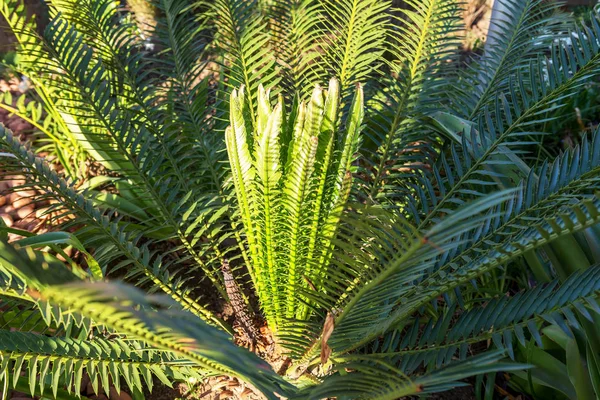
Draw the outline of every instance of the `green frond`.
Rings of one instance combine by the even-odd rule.
[[[245,232],[252,259],[255,260],[259,259],[259,249],[253,226],[253,214],[254,210],[251,206],[253,193],[252,184],[256,173],[252,167],[252,161],[248,139],[252,133],[247,132],[247,124],[244,116],[245,102],[245,97],[244,88],[240,88],[239,94],[235,89],[232,93],[230,102],[231,112],[230,110],[231,124],[225,132],[225,136],[230,165],[232,172],[232,179],[236,189],[235,193],[237,198],[239,215],[246,230]],[[250,269],[253,279],[260,288],[257,290],[269,290],[263,286],[264,280],[255,276],[263,272],[255,267],[251,264]]]
[[[208,80],[215,71],[211,71],[207,63],[207,36],[208,24],[207,5],[200,3],[190,5],[187,1],[173,0],[156,1],[156,7],[161,13],[153,32],[160,55],[152,64],[169,83],[165,93],[158,93],[158,102],[161,106],[158,120],[163,124],[158,131],[173,153],[173,163],[181,169],[182,179],[187,182],[182,184],[187,193],[192,189],[199,192],[208,190],[219,194],[225,181],[224,170],[221,166],[224,160],[223,153],[224,145],[221,133],[209,119],[213,110],[209,107]],[[161,85],[154,84],[148,86],[156,88]]]
[[[599,203],[597,199],[583,201],[580,205],[568,207],[557,216],[536,224],[531,228],[524,230],[520,235],[505,241],[489,250],[482,256],[469,260],[468,252],[462,255],[466,261],[457,269],[455,263],[448,263],[408,290],[398,298],[398,302],[402,304],[390,316],[394,321],[398,321],[420,308],[415,304],[425,305],[440,295],[466,284],[471,280],[518,257],[523,255],[526,251],[537,248],[558,238],[587,228],[597,223]],[[433,283],[434,281],[438,282],[442,275],[445,284]],[[403,303],[406,299],[405,294],[413,298],[407,303]],[[413,296],[419,292],[419,299]]]
[[[355,293],[350,294],[348,303],[343,305],[345,311],[338,317],[337,330],[330,340],[332,348],[336,349],[336,340],[339,336],[340,343],[350,343],[350,339],[354,334],[372,336],[376,332],[384,332],[392,321],[388,319],[404,305],[395,301],[389,301],[395,298],[388,290],[394,287],[402,287],[408,289],[408,283],[419,279],[419,275],[427,271],[441,254],[451,251],[462,244],[460,238],[468,237],[469,232],[476,232],[480,227],[481,221],[487,220],[495,214],[494,208],[511,198],[512,192],[508,191],[488,196],[485,201],[479,200],[450,215],[423,236],[414,231],[410,232],[411,236],[404,238],[398,243],[390,243],[386,245],[389,259],[380,271],[371,271],[371,266],[364,261],[370,267],[365,271],[370,280],[357,287]],[[385,307],[381,303],[382,318],[370,313],[371,324],[360,327],[356,322],[364,318],[366,309],[380,303],[384,291],[388,294]],[[386,257],[379,249],[374,255],[378,257]],[[366,254],[373,264],[373,256],[367,252]],[[398,233],[404,233],[399,223],[398,229]],[[393,290],[399,295],[404,291]],[[420,296],[412,298],[417,302]],[[380,239],[389,240],[385,235]],[[396,255],[394,249],[400,250]],[[359,343],[360,339],[353,342]]]
[[[332,265],[328,270],[328,280],[323,283],[323,293],[311,293],[311,297],[321,308],[334,311],[337,315],[335,319],[335,329],[327,344],[336,352],[344,353],[346,344],[354,344],[385,332],[392,321],[388,319],[401,305],[393,300],[411,286],[412,281],[418,281],[420,276],[432,266],[440,255],[464,244],[459,239],[478,229],[494,210],[497,205],[509,200],[512,196],[511,191],[497,193],[463,208],[446,219],[423,236],[411,224],[402,217],[377,208],[354,205],[341,222],[338,236],[334,241],[336,257],[332,261]],[[293,343],[292,349],[297,357],[302,357],[301,363],[309,362],[320,345],[320,330],[312,332],[302,332],[302,337],[291,328],[286,337],[282,335],[282,341]],[[418,296],[412,298],[417,302]]]
[[[323,42],[323,31],[320,27],[324,20],[322,3],[316,0],[274,0],[268,9],[267,13],[272,39],[272,46],[276,55],[277,61],[281,66],[282,84],[290,98],[296,94],[301,94],[303,98],[310,95],[310,91],[315,84],[322,83],[318,80],[326,74],[324,66],[320,61],[320,47]]]
[[[400,190],[397,186],[388,188],[390,181],[406,190],[414,179],[413,175],[419,173],[419,165],[429,164],[426,145],[431,133],[424,131],[420,117],[433,107],[437,108],[448,92],[448,86],[453,75],[447,66],[454,56],[453,49],[458,46],[461,11],[456,3],[438,0],[408,1],[406,7],[398,10],[399,17],[393,17],[394,29],[390,29],[388,43],[391,60],[387,61],[390,76],[381,76],[383,83],[368,103],[366,130],[369,139],[364,145],[365,161],[369,163],[366,180],[362,182],[361,195],[373,202],[388,201],[392,203]]]
[[[89,376],[94,392],[98,394],[101,389],[108,394],[112,384],[119,392],[122,378],[131,391],[147,389],[151,392],[154,384],[153,377],[158,378],[164,385],[171,386],[173,378],[183,376],[201,379],[205,374],[188,361],[169,354],[148,348],[141,343],[130,340],[94,338],[90,340],[80,340],[69,338],[50,337],[33,333],[0,330],[0,387],[15,389],[22,372],[26,372],[31,395],[43,395],[45,390],[51,389],[52,395],[56,398],[59,389],[66,388],[67,392],[79,395],[79,390],[85,373]],[[9,391],[3,390],[5,394]]]
[[[81,36],[86,45],[93,49],[97,57],[96,61],[102,63],[106,69],[112,72],[111,79],[115,84],[122,83],[119,68],[115,63],[117,62],[115,51],[132,51],[139,46],[139,38],[133,36],[133,23],[127,22],[117,4],[106,1],[92,2],[94,1],[52,0],[48,2],[50,19],[60,18],[68,21]],[[131,86],[122,89],[131,90]]]
[[[452,161],[459,163],[454,167],[455,173],[445,169],[449,175],[438,183],[440,195],[430,199],[425,198],[422,202],[433,203],[427,215],[420,223],[420,227],[424,228],[453,204],[460,204],[469,198],[481,196],[489,192],[489,188],[501,181],[512,173],[514,161],[510,159],[512,148],[529,143],[524,137],[539,134],[530,130],[543,121],[547,112],[559,108],[561,100],[577,91],[600,67],[600,50],[596,41],[600,34],[600,26],[595,14],[593,21],[594,35],[582,37],[573,46],[567,47],[557,44],[552,48],[552,62],[541,58],[535,62],[531,62],[527,71],[513,78],[511,91],[497,97],[493,106],[486,108],[482,116],[471,126],[467,125],[458,137],[462,144],[461,153],[452,153]]]
[[[341,289],[334,286],[330,288],[333,304],[324,297],[322,303],[329,309],[343,309],[336,319],[335,330],[327,343],[335,352],[344,353],[369,342],[401,321],[406,321],[415,312],[430,302],[481,275],[522,255],[527,251],[536,248],[557,238],[586,228],[597,222],[599,201],[594,197],[580,197],[581,205],[568,204],[560,213],[560,217],[542,218],[529,229],[522,230],[513,237],[508,236],[482,253],[482,242],[491,242],[486,236],[485,229],[493,231],[498,225],[489,222],[506,217],[506,210],[511,210],[516,201],[509,196],[500,194],[493,199],[489,197],[478,201],[443,220],[442,225],[422,236],[413,232],[413,243],[409,238],[403,239],[396,233],[374,235],[356,232],[358,224],[354,223],[347,237],[354,241],[362,236],[371,238],[365,249],[365,259],[359,262],[356,256],[344,258],[337,269],[340,273],[333,280],[348,293],[342,296],[333,294]],[[302,359],[309,360],[320,341],[310,337],[301,341],[309,350]],[[403,235],[408,228],[402,228],[397,222],[391,226],[397,226]],[[387,260],[381,262],[381,268],[376,266],[376,260]],[[312,340],[316,340],[312,345],[307,346]],[[482,221],[487,221],[482,228]]]
[[[21,102],[17,102],[17,110],[12,108],[12,97],[9,92],[4,94],[4,103],[0,107],[4,108],[35,126],[38,130],[50,138],[54,149],[69,175],[74,177],[81,175],[79,163],[84,159],[86,146],[78,141],[81,137],[78,133],[76,127],[70,126],[71,121],[64,105],[55,94],[63,89],[60,79],[56,79],[55,71],[49,71],[46,67],[50,57],[38,35],[33,17],[29,17],[25,11],[24,3],[20,0],[5,0],[0,6],[0,12],[8,23],[11,30],[18,40],[16,69],[34,84],[33,90],[36,95],[37,105],[43,105],[43,110],[46,114],[43,123],[39,120],[44,117],[37,106],[37,112],[28,112],[27,108],[35,105],[31,103],[25,108]],[[26,96],[22,96],[23,101]]]
[[[0,126],[0,142],[3,150],[11,153],[15,158],[7,158],[4,166],[19,174],[25,174],[30,185],[42,190],[44,199],[51,198],[56,200],[56,206],[51,210],[62,215],[76,214],[78,223],[84,222],[86,226],[78,231],[78,236],[87,248],[95,248],[94,256],[104,272],[127,268],[128,272],[127,276],[136,279],[140,286],[148,283],[171,296],[185,308],[222,326],[222,322],[217,319],[204,307],[191,297],[188,290],[166,271],[167,262],[163,260],[164,255],[154,255],[146,245],[138,244],[140,239],[139,232],[126,225],[120,227],[119,220],[112,214],[98,209],[93,202],[75,191],[72,185],[63,180],[42,160],[36,157],[24,148],[18,140]]]
[[[302,236],[302,228],[310,224],[310,213],[313,206],[309,201],[311,189],[311,177],[315,172],[316,158],[320,140],[319,131],[323,120],[324,102],[322,89],[318,87],[314,90],[310,101],[306,107],[305,113],[300,112],[299,116],[304,116],[304,121],[297,121],[299,133],[294,139],[288,160],[290,164],[285,177],[283,193],[284,197],[283,201],[287,212],[287,222],[289,226],[289,244],[283,244],[289,246],[289,255],[288,262],[289,268],[286,288],[287,308],[286,317],[290,318],[296,313],[295,294],[301,282],[305,262],[307,238]],[[324,137],[325,146],[327,146],[327,137]]]
[[[57,6],[63,16],[74,23],[76,27],[83,25],[84,38],[96,51],[98,59],[105,67],[110,75],[116,100],[121,106],[136,110],[132,117],[133,121],[130,129],[138,129],[143,133],[146,129],[148,134],[159,143],[158,147],[164,154],[164,162],[160,167],[163,173],[172,175],[183,192],[190,192],[189,179],[185,177],[185,165],[178,161],[189,155],[189,151],[182,154],[179,146],[173,143],[173,138],[164,133],[165,128],[160,123],[165,119],[160,109],[153,103],[156,92],[156,84],[145,71],[150,66],[146,58],[139,56],[145,53],[144,45],[139,37],[131,31],[131,24],[121,22],[122,17],[112,1],[89,1],[79,2],[63,1]]]
[[[251,383],[270,399],[276,399],[275,392],[286,394],[290,389],[290,385],[272,371],[269,365],[250,352],[234,345],[227,334],[201,321],[191,314],[178,308],[172,301],[162,297],[149,297],[139,290],[121,283],[83,283],[73,276],[67,277],[68,273],[60,264],[40,263],[39,256],[30,251],[20,251],[0,241],[2,248],[2,264],[26,281],[39,299],[51,305],[66,309],[116,331],[131,338],[136,339],[155,349],[171,353],[210,373],[215,373],[236,376]],[[49,364],[51,360],[46,358],[45,364]],[[53,273],[42,273],[46,269]]]
[[[384,45],[389,26],[389,10],[392,2],[375,0],[323,0],[323,4],[326,14],[324,23],[329,34],[327,36],[323,45],[324,63],[327,67],[339,80],[342,96],[345,100],[352,92],[352,85],[369,80],[381,64],[380,59],[384,51]]]
[[[35,331],[44,333],[49,328],[38,308],[38,304],[35,299],[28,294],[27,289],[27,285],[20,279],[12,274],[0,264],[0,307],[3,311],[0,317],[0,329],[17,329],[23,331]],[[73,326],[68,324],[67,331]]]
[[[388,333],[380,340],[375,341],[361,350],[360,354],[351,354],[340,357],[340,361],[363,360],[381,360],[395,365],[407,374],[411,374],[424,365],[437,369],[451,362],[457,357],[461,360],[467,359],[469,346],[486,341],[492,341],[495,346],[503,350],[514,360],[514,338],[523,346],[528,338],[533,338],[542,347],[540,330],[546,321],[556,323],[565,328],[569,325],[579,326],[579,322],[573,317],[574,313],[580,313],[588,319],[592,319],[591,315],[600,311],[596,300],[600,286],[598,267],[594,267],[572,276],[562,284],[555,281],[547,285],[541,285],[531,290],[518,293],[512,297],[502,297],[494,299],[484,305],[476,307],[464,312],[457,317],[455,307],[451,307],[437,318],[417,318],[406,326]]]
[[[501,0],[504,7],[496,8],[510,10],[509,14],[502,12],[494,18],[494,23],[490,28],[489,36],[484,48],[484,53],[464,75],[461,80],[465,85],[457,88],[454,109],[468,119],[474,119],[483,112],[486,107],[492,105],[498,92],[509,92],[511,84],[511,76],[522,72],[528,68],[530,62],[535,60],[539,54],[546,51],[560,35],[560,29],[565,20],[560,14],[560,3],[537,0]]]
[[[67,336],[75,336],[80,334],[87,335],[90,331],[91,324],[89,320],[77,316],[57,307],[52,307],[40,301],[29,291],[29,287],[26,282],[0,260],[0,305],[3,311],[0,317],[0,329],[8,329],[41,333],[63,334]],[[57,259],[47,253],[36,255],[38,261],[44,263],[56,263]],[[71,273],[59,275],[69,281]]]
[[[17,300],[13,297],[5,296],[0,291],[0,306],[3,310],[2,316],[0,316],[0,329],[27,332],[38,332],[42,334],[50,334],[54,335],[57,332],[64,330],[66,335],[77,334],[85,329],[80,330],[73,324],[64,329],[56,329],[54,325],[48,326],[42,315],[35,304]]]
[[[217,139],[207,130],[206,81],[196,82],[204,67],[200,59],[189,56],[200,57],[203,46],[199,42],[204,26],[200,25],[191,30],[190,25],[195,26],[192,11],[180,2],[166,2],[158,7],[164,7],[165,19],[160,20],[155,29],[161,41],[162,54],[171,54],[175,65],[159,63],[172,84],[165,98],[177,97],[187,99],[177,103],[180,107],[172,108],[155,104],[156,84],[145,71],[151,65],[138,55],[144,52],[142,45],[132,33],[127,32],[127,27],[114,21],[117,15],[114,11],[110,14],[105,13],[94,18],[86,18],[89,24],[101,29],[92,37],[99,37],[112,60],[111,65],[118,75],[123,78],[128,88],[120,98],[124,106],[137,110],[128,129],[134,133],[143,134],[156,141],[156,146],[149,145],[145,153],[136,154],[136,158],[142,160],[141,167],[153,172],[147,183],[156,183],[160,188],[154,196],[167,192],[166,184],[171,184],[169,198],[156,200],[157,205],[163,202],[169,206],[175,195],[180,194],[186,200],[178,202],[175,210],[163,209],[168,222],[177,233],[182,248],[196,263],[195,269],[200,268],[224,295],[224,290],[219,278],[202,254],[207,250],[196,248],[197,239],[188,240],[190,227],[206,222],[196,215],[200,208],[199,204],[212,201],[200,198],[198,194],[206,190],[220,194],[224,174],[219,166],[222,156],[217,155],[222,140]],[[89,7],[111,10],[109,6],[92,2]],[[148,158],[157,158],[157,164],[148,163]],[[199,184],[207,177],[211,185]],[[204,137],[197,137],[200,131]],[[190,174],[196,179],[189,179]],[[95,16],[93,9],[89,12]],[[173,121],[179,122],[175,127]]]
[[[526,369],[528,365],[502,361],[503,353],[498,351],[480,354],[464,362],[457,362],[439,370],[419,376],[409,378],[400,370],[384,362],[350,362],[336,367],[336,372],[324,380],[322,384],[304,391],[301,398],[325,398],[333,396],[344,399],[392,400],[408,396],[419,396],[444,391],[465,385],[460,380],[477,373],[485,374],[489,372],[519,370]]]
[[[64,20],[59,18],[49,26],[48,52],[53,55],[56,66],[67,73],[61,74],[73,85],[79,88],[83,96],[78,100],[77,111],[79,116],[85,116],[89,122],[88,143],[101,149],[104,161],[110,160],[114,169],[127,176],[129,181],[119,180],[116,185],[123,199],[116,199],[111,195],[100,195],[94,200],[114,206],[123,205],[124,214],[132,207],[130,203],[135,203],[144,210],[133,215],[153,215],[155,220],[145,221],[151,230],[157,227],[176,234],[196,264],[219,290],[224,293],[222,283],[215,269],[202,257],[203,250],[195,248],[184,233],[188,229],[186,225],[180,226],[180,215],[186,215],[187,208],[178,203],[177,195],[183,190],[183,196],[189,196],[188,180],[177,166],[176,159],[185,157],[176,150],[181,147],[173,142],[173,138],[163,137],[158,124],[162,117],[156,114],[148,99],[149,94],[137,90],[132,100],[121,104],[115,82],[109,85],[102,81],[110,75],[101,63],[90,66],[97,55],[84,44],[84,36],[75,30]],[[139,86],[138,77],[140,72],[136,63],[137,56],[118,51],[110,40],[120,36],[120,28],[107,25],[103,34],[105,51],[113,51],[113,65],[128,79],[127,83],[135,87]],[[141,112],[135,113],[123,107],[130,107],[132,102],[137,102]],[[77,59],[71,55],[79,50],[86,55]],[[178,210],[184,210],[178,215],[174,214]],[[198,199],[192,198],[197,203]]]
[[[260,82],[269,88],[277,86],[280,79],[275,68],[275,59],[270,45],[271,41],[267,20],[259,11],[255,0],[248,1],[230,0],[216,0],[211,6],[215,20],[216,31],[214,43],[223,58],[223,73],[228,77],[227,82],[223,81],[228,87],[233,88],[244,86],[252,117],[252,124],[256,123],[254,115],[257,105],[256,96]]]

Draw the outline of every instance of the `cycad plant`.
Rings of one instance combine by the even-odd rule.
[[[76,394],[85,373],[96,392],[124,384],[136,393],[152,386],[155,378],[168,385],[177,380],[230,374],[251,384],[268,398],[388,399],[449,389],[471,375],[528,368],[514,361],[516,343],[527,344],[550,322],[569,333],[576,313],[590,317],[599,311],[595,300],[600,286],[600,268],[593,266],[510,296],[489,296],[477,283],[538,249],[595,225],[600,217],[600,201],[596,195],[600,162],[600,136],[591,132],[577,147],[555,159],[545,158],[540,139],[549,119],[560,117],[563,103],[600,72],[600,19],[593,13],[590,26],[578,25],[561,15],[557,7],[540,0],[503,0],[509,12],[496,24],[504,33],[465,67],[455,55],[460,38],[460,4],[446,0],[411,1],[400,11],[384,0],[210,1],[161,0],[154,3],[159,17],[152,33],[155,47],[139,36],[128,15],[111,0],[50,1],[52,22],[40,38],[16,0],[0,0],[0,8],[20,41],[18,69],[34,83],[33,99],[45,112],[11,108],[14,113],[33,122],[65,167],[61,175],[0,126],[1,172],[8,179],[22,177],[25,183],[10,190],[32,192],[32,200],[48,202],[47,212],[55,231],[39,235],[7,227],[1,229],[0,274],[2,314],[0,337],[0,381],[5,398],[14,386],[40,396],[49,387],[54,397]],[[225,301],[233,306],[234,318],[225,320],[219,309]],[[268,363],[288,358],[277,375]],[[6,232],[24,237],[7,244]],[[78,257],[69,257],[64,247],[77,248]],[[80,165],[98,166],[94,175]],[[233,344],[249,342],[251,352]],[[568,42],[556,32],[570,32]]]

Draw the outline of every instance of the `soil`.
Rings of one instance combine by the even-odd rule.
[[[44,213],[49,204],[45,202],[33,202],[32,199],[36,197],[38,193],[30,189],[18,191],[8,194],[11,188],[22,185],[24,181],[22,176],[3,176],[1,169],[0,172],[2,179],[0,183],[0,218],[7,227],[41,233],[48,229],[47,224],[49,216]],[[30,141],[33,130],[32,125],[11,114],[6,110],[0,107],[0,123],[2,123],[24,142]],[[0,79],[0,96],[4,96],[5,92],[11,92],[13,99],[13,106],[16,105],[17,99],[28,89],[19,78],[12,78],[8,80]],[[17,236],[9,233],[9,240],[14,240]]]

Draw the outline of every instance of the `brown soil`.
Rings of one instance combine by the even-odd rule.
[[[33,199],[39,194],[34,190],[29,189],[25,190],[13,191],[12,188],[22,185],[24,181],[23,176],[3,176],[1,171],[2,178],[0,185],[0,217],[5,225],[9,227],[39,233],[46,231],[49,218],[44,212],[49,204],[45,202],[34,202]],[[0,123],[2,123],[24,142],[30,139],[33,129],[32,125],[11,114],[6,110],[0,107]],[[15,106],[18,98],[26,91],[26,86],[17,77],[8,80],[0,79],[0,96],[4,96],[5,92],[11,92],[13,99],[13,106]],[[10,234],[9,240],[16,239],[16,235]]]

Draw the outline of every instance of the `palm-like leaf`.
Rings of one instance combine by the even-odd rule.
[[[251,132],[252,122],[245,115],[250,106],[245,99],[244,90],[234,91],[231,98],[231,126],[225,134],[237,197],[240,216],[244,226],[252,260],[250,270],[269,323],[274,330],[283,322],[283,318],[306,318],[307,311],[299,302],[299,290],[325,275],[331,249],[330,243],[338,219],[348,197],[349,181],[347,176],[352,170],[352,162],[357,146],[362,116],[362,91],[358,90],[345,133],[338,129],[339,83],[332,79],[327,94],[319,87],[315,88],[309,104],[300,103],[291,113],[295,118],[284,123],[283,109],[285,105],[280,101],[272,110],[268,92],[259,87],[256,131]],[[292,138],[288,145],[282,138]]]
[[[270,369],[266,363],[254,355],[234,345],[227,334],[194,319],[192,314],[175,308],[155,311],[174,304],[161,297],[147,297],[141,291],[123,284],[89,283],[81,282],[59,263],[40,263],[40,256],[31,251],[18,251],[1,241],[2,251],[2,265],[26,282],[37,298],[48,305],[68,309],[101,325],[137,339],[156,349],[166,351],[167,357],[188,360],[193,365],[210,373],[224,373],[246,379],[272,399],[275,392],[285,393],[290,387]],[[90,365],[86,365],[86,371],[94,380],[94,385],[98,385],[99,373],[104,384],[108,383],[108,365],[96,365],[93,360]],[[53,361],[52,375],[59,376],[60,358],[55,362],[49,357],[39,357],[28,364],[35,370],[38,360],[42,365],[43,371],[47,371]],[[3,360],[2,374],[4,381],[8,381],[8,363],[14,354],[11,350],[11,355]],[[113,369],[109,372],[128,377],[137,376],[138,380],[140,365],[122,375]],[[78,362],[72,366],[75,370],[76,378],[82,372]],[[43,274],[43,268],[48,268],[53,273]],[[114,362],[112,368],[119,367],[120,362]]]
[[[288,95],[292,96],[297,94],[310,95],[310,91],[315,84],[320,83],[319,80],[324,74],[323,66],[319,61],[320,46],[323,41],[323,31],[320,25],[324,22],[322,4],[315,0],[296,0],[292,1],[276,0],[268,7],[267,14],[269,18],[269,26],[272,33],[272,46],[276,53],[277,62],[281,65],[282,81]]]
[[[42,198],[52,198],[56,200],[56,207],[52,210],[61,215],[74,213],[80,222],[85,221],[86,226],[80,233],[81,237],[86,238],[85,245],[96,248],[96,258],[104,271],[128,268],[128,275],[139,280],[140,284],[149,283],[175,298],[181,304],[199,315],[213,319],[212,314],[190,296],[182,286],[182,282],[177,283],[166,271],[162,255],[153,258],[148,246],[136,245],[140,238],[136,231],[119,226],[118,219],[108,213],[99,211],[92,201],[77,193],[72,185],[63,180],[42,160],[37,158],[23,147],[18,140],[2,127],[0,127],[0,136],[3,149],[13,152],[14,158],[7,158],[12,162],[4,164],[8,172],[25,173],[29,182],[28,187],[35,187],[43,190]],[[120,256],[125,258],[113,264]]]

